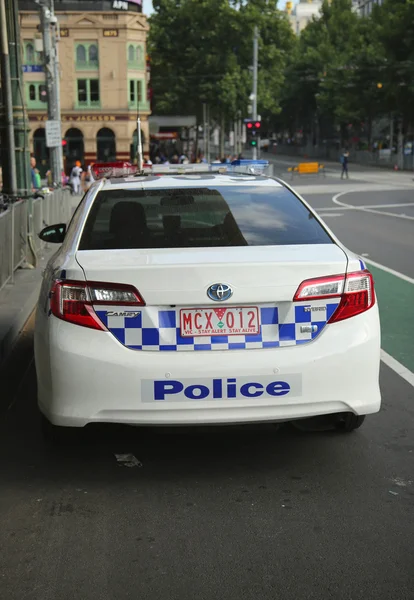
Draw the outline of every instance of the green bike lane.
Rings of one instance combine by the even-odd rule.
[[[382,348],[395,359],[412,372],[414,372],[414,284],[384,270],[368,263],[368,267],[374,278],[381,320]]]

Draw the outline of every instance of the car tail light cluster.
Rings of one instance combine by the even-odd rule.
[[[336,310],[329,320],[329,323],[337,322],[346,319],[364,312],[372,307],[375,302],[374,282],[371,274],[368,270],[364,270],[343,275],[338,275],[318,278],[307,280],[301,283],[294,297],[294,301],[304,301],[334,298],[340,298],[339,304]]]
[[[146,304],[136,289],[132,286],[120,284],[93,282],[84,282],[68,280],[55,280],[51,292],[51,311],[53,315],[62,320],[86,327],[99,330],[105,330],[105,326],[101,323],[92,306],[103,305],[142,306]]]

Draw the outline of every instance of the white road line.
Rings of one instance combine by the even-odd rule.
[[[397,203],[391,204],[393,203],[388,204],[368,205],[363,205],[362,208],[380,208],[407,207],[411,206],[414,207],[414,202],[407,202],[405,203]]]
[[[340,201],[338,198],[346,194],[355,193],[360,193],[360,190],[350,190],[348,191],[344,191],[337,194],[332,198],[332,201],[339,206],[346,208],[351,208],[358,211],[372,213],[380,215],[387,216],[409,220],[414,220],[414,216],[403,215],[399,214],[382,211],[377,210],[364,207],[359,207],[345,203]]]
[[[323,213],[321,214],[318,215],[322,218],[333,217],[338,217],[343,216],[343,213]]]
[[[334,210],[335,211],[345,210],[345,207],[338,206],[322,207],[313,207],[312,205],[313,210],[318,211],[316,212],[328,211],[330,212]]]
[[[414,387],[414,373],[412,372],[386,352],[383,350],[381,350],[381,360],[390,368],[411,385]]]
[[[312,207],[317,211],[324,211],[341,210],[345,209],[349,210],[356,209],[384,208],[403,207],[414,207],[414,202],[409,202],[405,203],[388,204],[366,205],[362,205],[360,206],[352,205],[329,207]],[[351,192],[354,193],[356,192]]]
[[[414,284],[414,279],[406,275],[388,267],[372,260],[364,257],[364,262],[389,273],[412,284]]]

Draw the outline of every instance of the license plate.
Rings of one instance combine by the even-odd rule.
[[[259,312],[258,307],[222,307],[218,308],[180,309],[180,328],[182,337],[230,335],[254,335],[260,333]]]

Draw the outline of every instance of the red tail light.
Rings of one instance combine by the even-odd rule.
[[[375,303],[374,283],[371,273],[367,270],[362,271],[307,280],[301,283],[294,297],[293,301],[304,301],[333,298],[340,298],[339,304],[336,310],[327,323],[333,323],[346,319],[364,312],[372,307]]]
[[[71,323],[98,330],[105,330],[105,326],[101,322],[93,309],[93,305],[103,305],[142,306],[146,304],[136,289],[131,285],[94,282],[84,282],[68,280],[56,280],[51,291],[51,313],[58,318]]]

